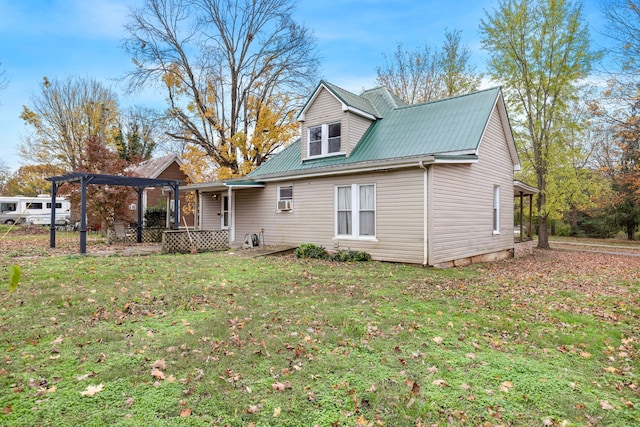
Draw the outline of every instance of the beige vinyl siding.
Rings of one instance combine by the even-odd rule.
[[[423,171],[416,166],[410,169],[380,173],[359,174],[275,183],[268,183],[264,189],[236,190],[236,241],[243,241],[246,234],[258,233],[264,228],[264,240],[267,245],[312,243],[323,246],[329,250],[346,249],[368,251],[374,259],[402,262],[423,263]],[[334,186],[353,184],[376,184],[376,241],[335,239]],[[277,212],[277,186],[293,184],[293,210],[286,212]]]
[[[352,113],[348,112],[346,115],[346,130],[343,131],[345,136],[342,141],[342,151],[346,153],[349,156],[364,134],[372,123],[372,121]]]
[[[302,153],[301,154],[303,160],[308,157],[308,148],[307,143],[309,127],[338,122],[341,122],[341,151],[349,155],[360,140],[373,121],[362,117],[350,112],[343,112],[341,103],[330,92],[323,88],[305,114],[305,121],[301,123]]]
[[[479,163],[467,165],[435,165],[433,173],[432,194],[433,205],[431,211],[433,216],[431,241],[432,257],[428,263],[434,264],[513,248],[513,168],[507,147],[506,139],[497,109],[495,108],[479,149]],[[493,234],[493,201],[494,189],[496,185],[500,186],[500,234]]]
[[[305,120],[302,124],[301,129],[302,147],[302,151],[301,155],[303,160],[308,157],[308,147],[307,143],[309,127],[338,122],[343,122],[345,118],[345,114],[342,110],[341,103],[329,92],[323,88],[305,113]],[[344,137],[340,143],[344,144]]]
[[[219,198],[218,200],[213,200],[214,193],[201,193],[200,204],[201,202],[201,221],[200,228],[204,230],[217,230],[221,229],[221,215],[219,215],[222,207],[221,202],[222,193],[217,193]]]

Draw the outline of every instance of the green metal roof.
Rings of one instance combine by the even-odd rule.
[[[375,117],[381,117],[379,113],[371,102],[366,98],[359,96],[323,80],[318,85],[314,91],[313,94],[302,109],[300,114],[305,112],[321,89],[324,88],[330,92],[342,103],[348,107],[358,110]]]
[[[432,102],[389,109],[384,107],[377,110],[386,110],[383,118],[379,118],[370,126],[349,157],[342,155],[302,161],[300,139],[295,142],[248,175],[248,178],[261,179],[270,175],[295,174],[326,168],[352,165],[354,169],[363,164],[378,162],[436,156],[449,158],[453,155],[463,158],[476,158],[478,147],[497,99],[501,92],[500,87]],[[379,91],[367,92],[362,94],[377,104],[387,96]]]

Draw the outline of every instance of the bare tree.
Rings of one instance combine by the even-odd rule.
[[[0,91],[5,89],[8,87],[9,81],[9,80],[6,74],[6,71],[2,65],[2,62],[0,62]]]
[[[299,107],[300,95],[307,93],[314,81],[318,60],[315,47],[315,40],[308,29],[295,23],[292,18],[294,7],[292,0],[146,0],[142,7],[132,10],[127,28],[129,36],[124,45],[126,51],[133,57],[136,68],[127,75],[131,92],[154,83],[166,90],[169,107],[168,113],[176,127],[170,134],[173,138],[198,145],[223,169],[233,176],[241,173],[241,163],[254,162],[256,167],[268,156],[257,156],[253,159],[243,155],[256,150],[239,150],[235,141],[251,141],[260,112],[256,106],[267,104],[273,99],[287,99],[287,112]],[[288,141],[279,141],[280,146]]]
[[[619,65],[622,65],[621,69],[615,71],[623,71],[633,77],[637,77],[637,73],[640,68],[640,2],[636,0],[610,0],[603,3],[603,12],[609,24],[607,33],[606,35],[616,42],[616,47],[613,52],[619,61]]]
[[[385,65],[377,68],[377,82],[385,86],[406,102],[411,104],[439,99],[473,91],[479,87],[481,76],[470,63],[470,50],[461,44],[461,32],[457,30],[451,31],[446,30],[444,45],[438,49],[426,44],[413,51],[404,50],[402,43],[397,44],[396,50],[391,58],[384,55]]]
[[[88,138],[94,136],[100,136],[103,143],[113,143],[113,136],[117,130],[117,121],[118,113],[116,96],[112,91],[93,79],[88,79],[72,77],[65,80],[50,80],[44,77],[39,94],[31,98],[31,107],[24,106],[20,116],[32,130],[20,146],[21,156],[30,162],[60,166],[66,170],[76,170],[78,166]]]

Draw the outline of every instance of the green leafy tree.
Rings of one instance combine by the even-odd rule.
[[[549,195],[548,181],[555,168],[566,161],[567,139],[564,129],[572,120],[569,113],[571,102],[576,96],[578,83],[589,74],[592,62],[599,56],[590,49],[588,26],[584,22],[581,4],[566,0],[501,0],[496,8],[482,20],[481,29],[483,35],[482,46],[491,54],[488,68],[491,78],[504,84],[518,147],[523,159],[535,174],[539,193],[537,199],[539,248],[549,248],[547,221],[551,213],[547,202]]]
[[[384,56],[385,62],[384,66],[377,68],[377,82],[386,87],[408,104],[412,104],[429,101],[471,92],[479,88],[481,76],[470,63],[470,53],[469,48],[461,44],[461,32],[457,30],[451,31],[446,30],[445,35],[445,40],[441,48],[435,48],[426,44],[413,51],[405,50],[402,43],[397,43],[396,50],[391,57]]]
[[[214,160],[220,171],[228,175],[238,175],[250,170],[268,158],[274,149],[255,155],[260,146],[246,147],[252,143],[251,135],[262,131],[255,128],[260,119],[255,115],[254,100],[265,105],[275,97],[286,101],[285,113],[296,109],[314,82],[318,61],[314,39],[308,29],[293,20],[294,2],[290,0],[145,0],[142,6],[132,11],[127,29],[128,37],[124,47],[132,57],[136,68],[128,74],[130,91],[157,84],[167,93],[168,113],[174,127],[168,132],[172,138],[200,146]],[[281,139],[276,145],[281,146],[289,142]]]

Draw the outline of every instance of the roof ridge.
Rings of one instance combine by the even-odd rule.
[[[397,109],[404,109],[439,103],[449,101],[466,97],[476,95],[487,92],[496,90],[501,91],[502,87],[500,85],[489,88],[457,95],[445,98],[443,98],[427,101],[421,103],[413,104],[407,104],[403,106],[398,107]]]
[[[340,91],[347,95],[358,99],[363,102],[365,102],[370,106],[377,117],[380,117],[380,113],[374,104],[368,99],[360,95],[358,95],[350,91],[332,83],[326,80],[322,79],[319,85],[323,85],[333,92],[335,96],[339,98],[341,102],[345,103],[345,104],[355,108],[362,109],[356,106],[351,103],[340,94]]]

